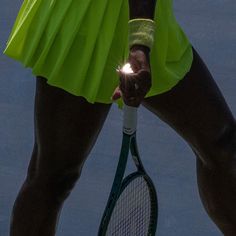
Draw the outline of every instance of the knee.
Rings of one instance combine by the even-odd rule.
[[[217,151],[216,156],[217,154],[219,155],[217,159],[216,160],[219,165],[225,165],[227,166],[233,164],[235,165],[236,163],[236,122],[233,123],[224,129],[224,130],[220,135],[217,140],[215,144],[215,150]]]
[[[81,171],[79,170],[62,170],[61,173],[56,174],[50,178],[52,179],[50,180],[53,192],[53,196],[54,196],[56,201],[61,202],[62,202],[68,197],[76,183],[79,178],[81,174]]]
[[[36,176],[32,179],[27,181],[32,187],[35,186],[35,187],[39,193],[45,197],[45,198],[50,199],[55,203],[59,204],[59,205],[63,203],[65,200],[70,194],[74,186],[79,178],[81,174],[81,171],[77,169],[62,169],[59,171],[52,171],[49,173],[41,173]]]
[[[212,146],[209,156],[211,158],[207,157],[206,160],[206,164],[210,163],[209,164],[209,167],[210,166],[217,169],[223,169],[227,171],[233,168],[236,172],[236,122],[235,122],[225,127],[225,128],[219,135],[216,139]]]

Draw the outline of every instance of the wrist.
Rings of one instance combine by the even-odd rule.
[[[137,51],[141,51],[145,54],[147,58],[149,58],[150,50],[150,48],[146,46],[142,45],[134,44],[136,45],[132,45],[130,48],[130,51],[131,53]]]
[[[148,46],[136,44],[134,46],[133,44],[130,48],[130,51],[139,50],[143,51],[145,54],[149,54],[150,52],[150,48]]]
[[[135,19],[131,20],[128,22],[129,26],[129,47],[130,49],[134,46],[138,45],[149,48],[150,51],[152,47],[154,42],[154,38],[156,25],[154,21],[149,19],[145,19],[139,18],[141,19]],[[148,49],[142,48],[143,49],[146,51]]]

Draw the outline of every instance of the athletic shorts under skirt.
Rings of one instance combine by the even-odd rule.
[[[119,79],[115,69],[126,61],[128,54],[128,31],[129,9],[128,0],[24,0],[19,11],[7,42],[4,54],[20,62],[26,67],[32,68],[32,74],[45,77],[50,85],[61,88],[74,95],[85,97],[90,103],[98,102],[105,103],[111,103],[111,97],[114,90],[119,83]],[[158,0],[155,13],[155,19],[157,27],[155,33],[155,42],[151,52],[152,83],[152,87],[147,96],[148,97],[168,91],[180,81],[190,69],[193,58],[191,45],[188,39],[176,21],[172,7],[172,0]]]

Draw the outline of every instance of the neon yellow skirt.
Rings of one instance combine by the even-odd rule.
[[[112,102],[110,98],[119,81],[115,69],[119,65],[123,64],[128,55],[128,0],[24,0],[14,24],[5,49],[3,53],[10,57],[21,62],[24,66],[32,68],[32,73],[47,78],[48,84],[61,88],[72,94],[85,97],[91,103],[97,102],[108,103]],[[155,43],[151,53],[152,77],[152,87],[147,97],[165,92],[169,90],[178,83],[190,69],[192,62],[192,48],[187,38],[177,23],[172,11],[172,0],[159,0],[156,10],[155,19],[157,23],[157,29],[155,35]]]

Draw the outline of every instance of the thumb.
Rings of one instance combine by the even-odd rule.
[[[117,89],[115,89],[111,98],[114,102],[116,100],[119,99],[122,95],[122,93],[119,87],[119,86],[115,88]]]

